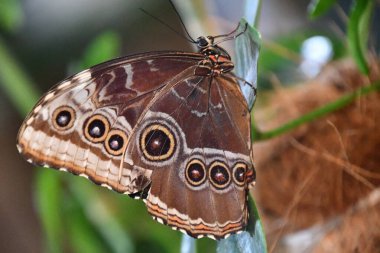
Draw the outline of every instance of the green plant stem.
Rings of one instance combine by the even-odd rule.
[[[261,132],[257,129],[253,129],[252,131],[256,141],[260,141],[265,140],[276,137],[292,130],[299,126],[309,122],[313,121],[330,113],[338,110],[344,107],[353,102],[357,98],[371,93],[380,90],[380,80],[368,86],[358,88],[358,89],[351,93],[344,95],[340,98],[321,107],[313,111],[303,115],[296,119],[284,124],[281,126],[272,130]]]
[[[349,18],[348,26],[347,28],[348,44],[351,54],[357,65],[360,71],[364,74],[368,75],[369,71],[368,63],[366,58],[367,48],[367,44],[369,31],[370,21],[374,8],[375,1],[371,0],[354,0],[352,8]]]
[[[59,174],[52,170],[45,170],[39,169],[34,183],[35,191],[34,189],[34,194],[39,216],[43,227],[45,239],[45,248],[44,252],[55,253],[59,253],[63,252],[63,242],[64,230],[63,228],[65,224],[62,220],[62,188]]]
[[[308,10],[309,16],[311,19],[315,19],[315,18],[319,17],[324,14],[329,10],[330,10],[333,5],[336,4],[336,0],[311,0],[308,6]]]

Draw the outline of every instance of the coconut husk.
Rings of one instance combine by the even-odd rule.
[[[275,250],[280,251],[281,239],[289,234],[318,225],[323,225],[337,217],[341,217],[362,199],[367,197],[380,186],[380,94],[376,92],[357,98],[353,103],[329,115],[306,124],[287,134],[265,141],[253,143],[254,160],[257,171],[257,183],[253,192],[263,220],[270,251]],[[258,128],[264,131],[275,128],[340,97],[345,94],[380,79],[380,63],[372,58],[370,76],[364,76],[359,73],[355,64],[349,60],[332,63],[326,67],[317,78],[307,83],[289,88],[277,87],[268,100],[267,106],[255,110],[255,118]],[[326,240],[337,237],[354,243],[359,247],[360,240],[350,240],[358,234],[339,232],[326,235]],[[369,216],[379,222],[380,215],[367,216],[364,209],[355,218],[355,224],[362,222],[364,228],[366,223]],[[375,252],[373,247],[380,245],[379,237],[374,237],[372,231],[367,237],[374,241],[364,252]],[[351,245],[344,249],[344,245],[328,252],[363,252],[361,251],[352,251],[355,247]],[[323,245],[323,235],[318,245]],[[314,252],[325,252],[318,249]],[[348,231],[342,226],[342,231]],[[344,224],[352,224],[348,221]],[[375,209],[379,210],[378,204]]]

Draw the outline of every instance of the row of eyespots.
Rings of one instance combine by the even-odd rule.
[[[246,180],[247,166],[246,164],[239,162],[234,165],[232,172],[232,177],[227,165],[220,161],[215,161],[210,165],[207,173],[206,167],[202,161],[198,159],[193,159],[186,165],[185,175],[187,180],[190,185],[195,186],[199,186],[205,182],[207,177],[212,184],[212,185],[218,189],[224,189],[229,185],[231,181],[231,176],[235,183],[239,186],[244,186]]]
[[[84,128],[84,134],[87,140],[93,143],[104,143],[105,148],[107,152],[113,155],[117,156],[122,154],[124,150],[128,140],[126,135],[123,131],[116,129],[110,129],[110,124],[106,117],[99,114],[95,114],[85,121]],[[68,106],[63,106],[56,109],[53,113],[53,123],[54,127],[58,130],[63,131],[70,129],[74,124],[76,117],[74,109]]]

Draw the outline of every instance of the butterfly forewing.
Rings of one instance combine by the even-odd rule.
[[[132,189],[125,183],[120,183],[123,176],[129,176],[129,172],[124,170],[121,165],[123,149],[117,149],[118,143],[124,150],[133,128],[144,109],[160,89],[175,76],[196,63],[201,56],[197,54],[167,53],[150,53],[115,60],[98,65],[65,80],[52,89],[40,100],[26,119],[20,130],[18,137],[18,146],[20,151],[29,161],[39,165],[65,170],[88,177],[95,182],[112,188],[120,192],[134,193],[140,189]],[[65,119],[69,124],[65,126]]]

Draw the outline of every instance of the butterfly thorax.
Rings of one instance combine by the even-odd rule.
[[[232,71],[235,65],[232,63],[230,55],[228,54],[226,50],[214,43],[214,37],[210,36],[204,37],[202,36],[197,39],[197,45],[199,49],[199,53],[203,54],[205,57],[201,62],[200,60],[198,67],[195,71],[195,75],[206,76],[215,76]]]

